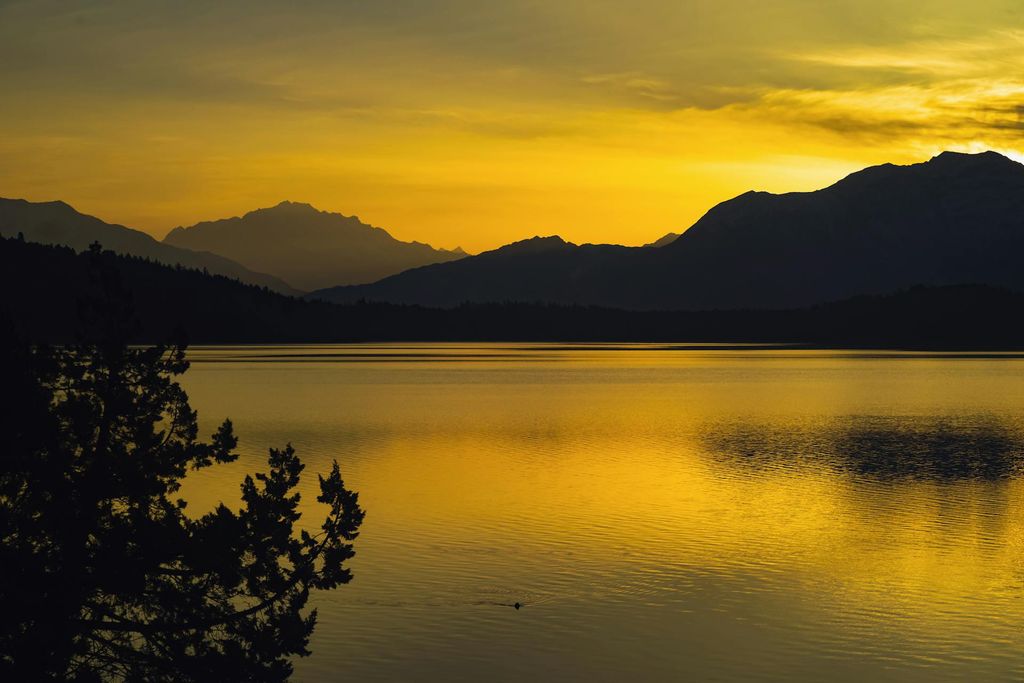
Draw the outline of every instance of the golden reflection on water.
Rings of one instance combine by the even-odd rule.
[[[1017,357],[828,352],[793,350],[527,345],[371,345],[348,347],[263,347],[198,349],[184,383],[207,431],[226,415],[235,422],[243,458],[189,480],[184,492],[196,514],[220,500],[232,503],[243,472],[258,468],[266,447],[292,442],[307,464],[303,512],[312,525],[318,515],[314,475],[336,458],[369,513],[357,546],[354,583],[317,599],[320,615],[311,658],[298,663],[298,680],[336,680],[340,673],[363,680],[500,679],[650,680],[703,679],[906,680],[1009,679],[1024,675],[1024,492],[1019,474],[1024,455],[1024,361]],[[519,613],[500,606],[517,600],[527,604]]]

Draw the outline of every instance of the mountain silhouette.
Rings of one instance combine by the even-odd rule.
[[[0,236],[13,237],[21,233],[27,241],[45,244],[64,245],[79,251],[86,249],[92,242],[99,242],[106,248],[117,253],[145,258],[164,264],[205,270],[250,284],[264,286],[279,293],[296,294],[297,290],[278,278],[251,270],[223,256],[163,244],[145,233],[120,225],[106,223],[99,219],[79,212],[66,203],[59,201],[35,203],[20,199],[0,199]]]
[[[310,298],[339,302],[367,300],[449,307],[465,302],[499,302],[503,301],[569,303],[598,303],[616,298],[620,288],[616,278],[603,276],[622,270],[625,264],[640,266],[645,248],[613,245],[575,245],[554,235],[524,240],[454,262],[421,267],[382,280],[371,285],[333,288],[312,293]]]
[[[572,244],[555,237],[530,240],[453,262],[413,269],[369,285],[332,288],[311,293],[311,297],[338,302],[366,300],[450,307],[464,302],[531,301],[638,309],[689,310],[795,308],[867,294],[883,294],[918,285],[940,286],[972,283],[1024,290],[1024,270],[1018,266],[1024,252],[1024,166],[994,152],[967,154],[945,152],[924,163],[905,166],[886,164],[859,171],[822,190],[778,195],[751,191],[715,206],[677,239],[657,249]]]
[[[221,254],[255,270],[272,273],[307,291],[332,285],[369,283],[414,267],[459,259],[466,255],[460,248],[452,251],[436,249],[420,242],[403,242],[393,238],[387,231],[363,223],[358,218],[318,210],[307,204],[285,201],[273,207],[255,210],[243,216],[199,223],[193,226],[175,228],[163,239],[166,244]]]
[[[670,232],[653,242],[644,245],[642,246],[648,247],[659,248],[672,243],[680,236],[680,233]]]

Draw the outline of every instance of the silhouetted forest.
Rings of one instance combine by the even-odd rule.
[[[147,260],[104,252],[100,257],[120,273],[126,287],[133,295],[140,326],[137,342],[158,342],[182,330],[190,343],[252,343],[394,341],[639,341],[729,343],[791,343],[818,346],[923,348],[1024,348],[1024,294],[985,286],[918,287],[886,296],[857,298],[801,310],[779,311],[714,311],[694,312],[630,311],[593,307],[519,303],[464,304],[451,310],[366,302],[342,305],[293,298],[200,271],[164,266]],[[3,238],[0,242],[0,275],[5,293],[2,311],[22,334],[33,340],[60,342],[73,340],[79,296],[89,289],[89,255],[68,249]]]
[[[320,479],[317,500],[328,508],[323,522],[296,528],[300,520],[298,487],[304,467],[292,447],[270,448],[265,470],[243,478],[238,502],[193,514],[180,494],[185,473],[235,461],[237,440],[228,419],[205,441],[199,440],[197,415],[176,378],[189,368],[183,344],[129,345],[138,330],[129,293],[123,288],[121,274],[98,250],[80,256],[46,248],[16,249],[7,253],[64,255],[77,268],[88,267],[75,322],[77,343],[58,346],[33,344],[0,325],[0,376],[5,409],[0,412],[0,606],[0,681],[288,681],[294,656],[305,656],[317,614],[306,606],[313,590],[332,590],[350,581],[349,561],[363,516],[357,494],[345,488],[337,461]],[[162,267],[153,273],[177,273]]]

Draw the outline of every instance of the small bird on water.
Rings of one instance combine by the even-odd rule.
[[[521,603],[517,602],[513,605],[516,610],[518,610],[522,607]]]

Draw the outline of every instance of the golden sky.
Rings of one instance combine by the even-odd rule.
[[[559,234],[572,241],[641,244],[689,226],[713,204],[750,189],[781,191],[816,189],[870,163],[923,161],[939,151],[994,149],[1024,160],[1024,3],[1019,0],[493,0],[377,0],[201,2],[0,0],[0,196],[65,200],[80,210],[162,236],[173,226],[233,215],[288,199],[359,217],[400,237],[477,251],[536,234]]]

